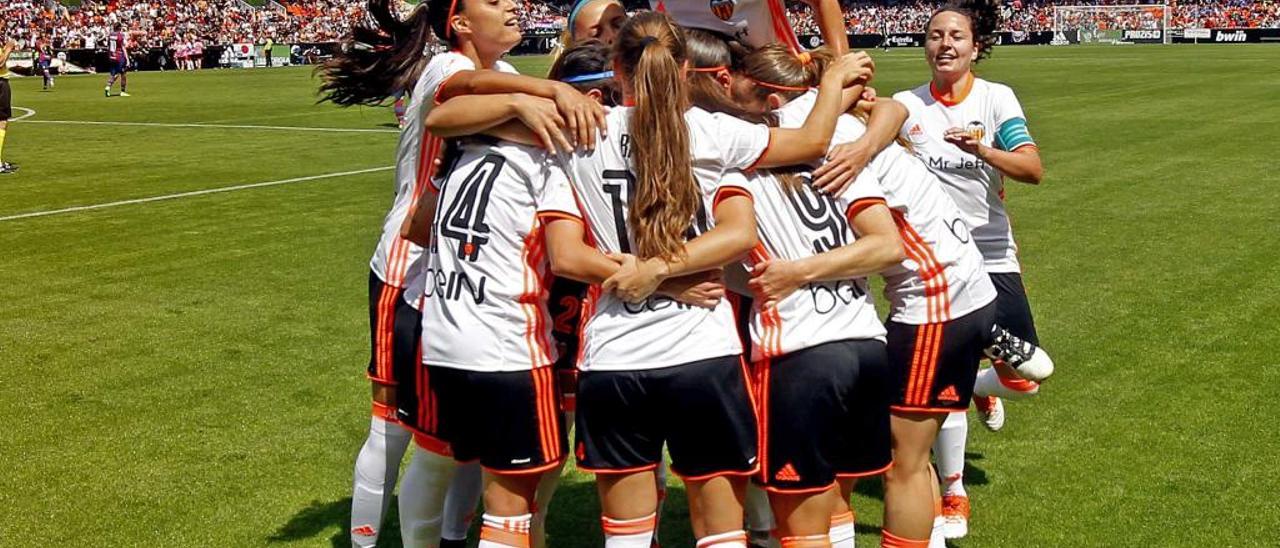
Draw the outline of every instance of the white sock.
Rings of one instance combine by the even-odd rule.
[[[444,502],[442,529],[442,538],[450,540],[466,540],[469,531],[483,492],[482,470],[478,462],[458,464]]]
[[[981,397],[994,396],[1011,400],[1027,399],[1038,394],[1040,386],[1039,384],[1021,379],[1001,379],[994,367],[988,367],[979,371],[976,378],[974,388],[974,394]]]
[[[605,548],[650,548],[653,539],[656,523],[656,513],[645,517],[626,520],[615,519],[603,516],[601,520],[605,538]]]
[[[405,547],[437,547],[441,536],[444,502],[457,465],[452,458],[434,453],[415,443],[415,451],[402,483],[399,506],[402,541]]]
[[[373,416],[371,421],[369,434],[357,457],[354,472],[350,529],[352,545],[358,547],[371,547],[375,545],[397,481],[401,460],[411,438],[411,434],[397,423],[388,422],[381,417]]]
[[[968,428],[967,414],[963,411],[949,413],[942,426],[933,446],[936,464],[941,481],[942,495],[966,495],[963,483],[963,475]]]
[[[749,483],[746,490],[745,504],[746,528],[754,532],[771,532],[776,528],[767,493],[761,488],[753,483]]]
[[[854,513],[850,512],[832,517],[831,524],[828,535],[832,548],[855,548],[855,540],[856,534]]]
[[[553,496],[559,485],[561,473],[564,467],[563,461],[560,466],[545,473],[542,477],[536,490],[534,511],[530,537],[530,547],[535,548],[544,548],[546,544],[546,519]]]
[[[946,548],[946,540],[944,534],[945,521],[943,517],[939,515],[934,518],[932,529],[929,538],[929,548]]]
[[[748,536],[745,530],[737,530],[706,536],[699,539],[696,544],[696,548],[745,548]]]
[[[477,548],[527,548],[529,544],[529,535],[532,518],[532,514],[526,514],[518,516],[497,516],[486,513],[483,517],[480,539]]]

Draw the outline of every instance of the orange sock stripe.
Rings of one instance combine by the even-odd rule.
[[[855,514],[851,511],[835,515],[831,517],[830,524],[833,527],[849,524],[855,524]]]
[[[780,541],[782,548],[829,548],[831,545],[829,536],[825,534],[818,535],[796,536],[782,537]]]
[[[606,535],[634,535],[652,532],[656,529],[657,521],[656,513],[645,517],[626,520],[620,520],[602,516],[601,520],[603,529]]]
[[[519,532],[497,528],[485,524],[481,529],[480,536],[481,540],[492,542],[515,548],[528,548],[530,545],[529,533],[527,531]]]
[[[897,536],[885,529],[882,533],[882,548],[928,548],[929,544],[929,539],[919,540],[909,539]]]
[[[698,540],[696,544],[696,548],[703,548],[723,543],[727,544],[740,543],[744,545],[748,539],[747,533],[742,530],[706,536]]]

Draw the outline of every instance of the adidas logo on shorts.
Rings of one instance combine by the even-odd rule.
[[[791,463],[787,463],[775,474],[775,480],[789,482],[798,482],[801,478],[794,468]]]
[[[938,398],[939,401],[950,402],[959,402],[960,399],[954,386],[955,385],[946,387],[939,395]]]

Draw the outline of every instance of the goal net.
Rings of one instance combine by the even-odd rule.
[[[1169,43],[1168,22],[1170,11],[1166,2],[1155,4],[1101,5],[1066,5],[1054,7],[1054,32],[1077,31],[1081,44],[1098,43],[1120,44],[1137,43]]]

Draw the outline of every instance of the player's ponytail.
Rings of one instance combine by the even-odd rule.
[[[975,63],[988,57],[998,41],[997,31],[1000,23],[999,7],[997,0],[952,0],[934,12],[929,21],[943,12],[952,12],[965,16],[969,21],[974,44],[978,54]]]
[[[369,0],[368,9],[374,25],[356,25],[342,45],[342,51],[316,69],[323,79],[320,89],[321,101],[330,101],[342,106],[377,105],[400,92],[410,92],[436,49],[446,47],[439,37],[450,43],[455,39],[448,34],[451,17],[462,10],[465,0],[429,0],[414,9],[407,20],[401,20],[392,10],[392,0]]]
[[[689,132],[684,116],[689,107],[688,91],[683,69],[687,57],[684,34],[665,13],[647,12],[631,18],[622,28],[615,44],[615,61],[632,87],[634,103],[629,123],[636,180],[629,210],[629,225],[632,232],[635,254],[642,258],[674,259],[683,253],[684,236],[701,201],[701,192],[693,176]]]

